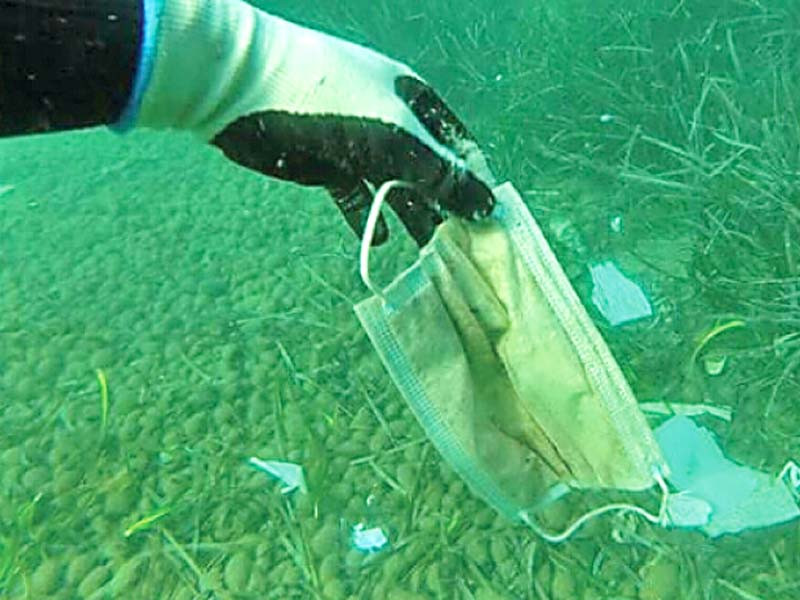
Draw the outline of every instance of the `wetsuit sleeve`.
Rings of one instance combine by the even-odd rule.
[[[125,111],[134,87],[143,30],[143,0],[0,0],[0,136],[20,135],[48,131],[68,130],[117,123]]]

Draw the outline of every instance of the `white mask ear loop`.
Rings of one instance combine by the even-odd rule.
[[[661,490],[662,496],[658,514],[653,514],[636,505],[624,503],[615,503],[602,506],[583,515],[577,519],[561,533],[555,534],[547,533],[524,512],[520,513],[521,519],[546,541],[553,543],[560,543],[568,539],[581,527],[588,521],[608,512],[632,512],[642,517],[651,523],[663,526],[667,524],[667,505],[669,494],[668,487],[660,470],[656,469],[653,475]]]
[[[360,275],[363,282],[368,289],[376,296],[385,301],[383,294],[378,287],[374,285],[370,277],[369,268],[369,256],[381,208],[389,192],[397,188],[414,188],[412,184],[399,180],[391,180],[382,184],[374,195],[373,201],[367,219],[362,239],[360,250]]]

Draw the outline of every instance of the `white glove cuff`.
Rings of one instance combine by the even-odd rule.
[[[456,160],[451,151],[437,142],[394,93],[394,82],[399,75],[417,76],[408,67],[369,49],[274,17],[240,0],[163,0],[163,7],[158,22],[153,68],[149,85],[143,97],[137,125],[161,128],[171,127],[190,130],[207,142],[237,119],[258,112],[273,110],[299,115],[337,115],[375,120],[401,127],[441,154]]]

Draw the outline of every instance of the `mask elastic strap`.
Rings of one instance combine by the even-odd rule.
[[[363,282],[368,289],[376,296],[385,301],[383,294],[378,287],[374,285],[371,279],[369,271],[369,256],[379,217],[381,208],[387,196],[393,189],[400,188],[413,188],[412,184],[399,180],[391,180],[382,184],[374,194],[373,200],[366,223],[362,239],[360,250],[360,275]]]
[[[546,541],[553,543],[559,543],[567,540],[581,527],[589,521],[603,514],[610,512],[631,512],[637,514],[653,524],[662,525],[667,524],[667,505],[669,494],[669,490],[660,470],[655,469],[653,475],[661,490],[662,496],[658,514],[656,515],[636,505],[624,503],[614,503],[599,507],[583,515],[577,519],[561,533],[553,534],[546,532],[524,512],[520,513],[521,519]]]

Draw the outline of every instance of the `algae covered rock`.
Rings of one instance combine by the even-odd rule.
[[[67,581],[70,586],[77,586],[96,563],[96,561],[90,554],[79,554],[71,559],[67,569]]]
[[[224,582],[228,589],[234,592],[245,592],[249,581],[251,572],[253,568],[253,563],[250,556],[247,552],[241,551],[234,554],[228,562],[225,568],[223,576]]]
[[[135,588],[143,571],[143,561],[142,557],[134,557],[123,563],[119,568],[114,571],[110,586],[112,594],[118,597],[122,597],[127,592],[132,592]]]
[[[94,568],[85,576],[78,587],[78,593],[82,596],[86,597],[90,596],[99,590],[111,577],[111,571],[108,566],[102,565]]]
[[[330,522],[322,526],[314,535],[311,540],[311,548],[315,555],[321,558],[336,553],[339,547],[340,534],[336,523]]]
[[[662,559],[649,565],[642,570],[642,583],[640,584],[638,596],[639,600],[677,600],[681,597],[680,588],[680,570],[679,566],[676,562],[666,559]]]
[[[575,598],[577,594],[577,589],[575,580],[570,572],[565,569],[557,568],[553,574],[551,591],[553,600],[571,600]]]
[[[130,485],[113,490],[106,495],[104,506],[105,515],[117,517],[127,515],[134,507],[138,499],[138,496]]]
[[[31,578],[30,584],[33,597],[46,597],[53,593],[60,584],[60,579],[62,568],[62,564],[60,560],[54,558],[50,558],[43,561],[35,570]]]

